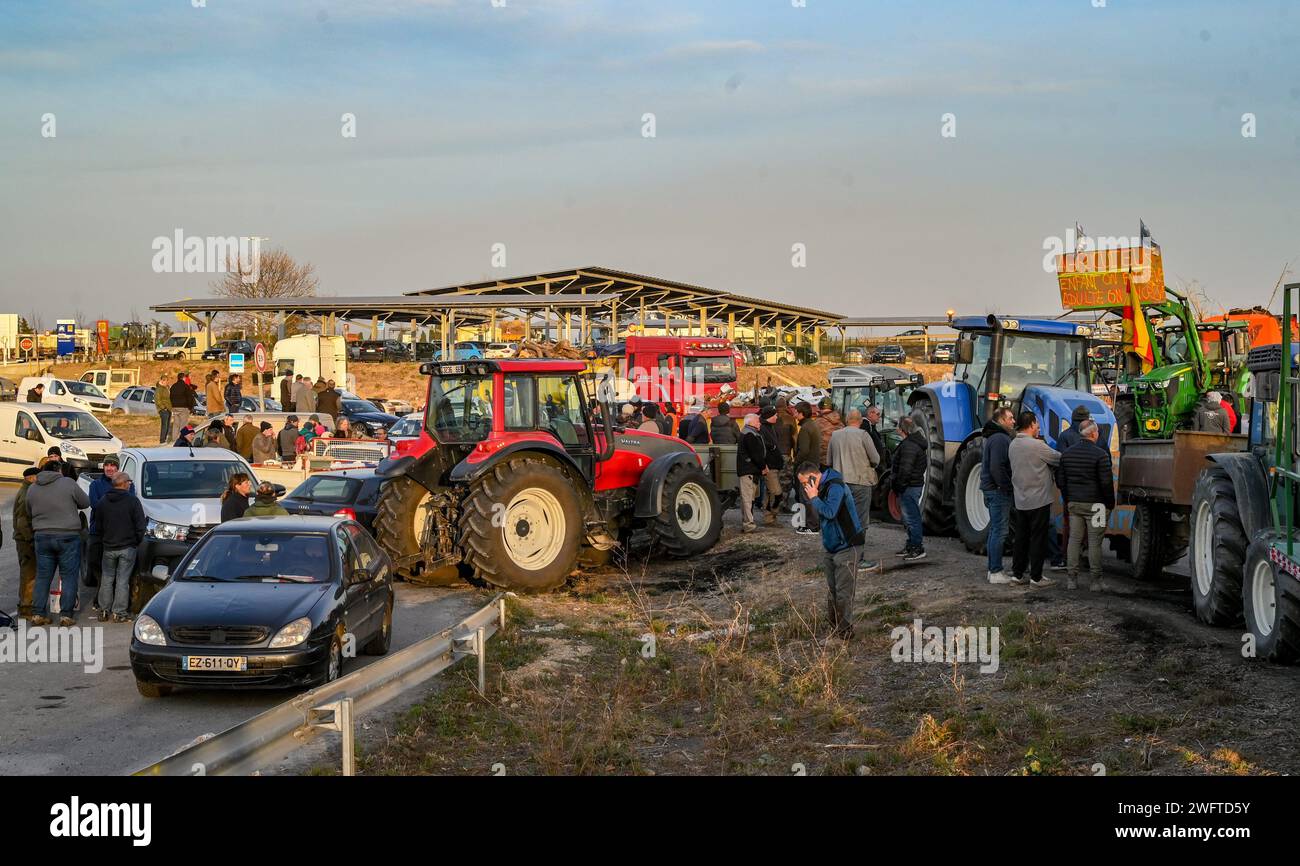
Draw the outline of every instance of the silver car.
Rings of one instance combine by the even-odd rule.
[[[157,416],[155,401],[154,388],[142,386],[132,386],[123,390],[114,398],[110,410],[111,415],[136,415]]]

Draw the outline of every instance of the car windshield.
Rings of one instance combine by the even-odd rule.
[[[144,463],[143,470],[142,496],[147,499],[207,499],[218,498],[227,490],[229,476],[239,473],[251,474],[244,464],[238,461],[181,459],[177,460],[152,460]]]
[[[368,412],[379,413],[382,411],[371,402],[357,399],[358,400],[343,400],[344,409],[349,412]]]
[[[185,336],[174,336],[167,339],[162,345],[164,347],[183,347],[187,339]]]
[[[700,381],[713,384],[735,382],[736,378],[734,355],[729,354],[724,357],[688,357],[683,359],[687,381]]]
[[[493,379],[488,377],[433,376],[430,381],[429,408],[430,427],[442,442],[477,442],[486,438],[492,427]]]
[[[414,437],[420,434],[422,418],[416,417],[408,417],[402,419],[391,427],[389,431],[389,435],[395,437]]]
[[[88,382],[74,381],[69,380],[64,383],[73,395],[93,397],[103,399],[107,399],[103,392],[96,386]]]
[[[37,417],[42,427],[49,435],[62,439],[111,439],[113,435],[95,418],[87,412],[71,410],[65,411],[38,412]]]
[[[251,528],[246,531],[209,533],[202,541],[185,569],[176,579],[182,581],[264,582],[324,583],[331,580],[333,572],[329,538],[325,535],[293,532],[259,532]]]

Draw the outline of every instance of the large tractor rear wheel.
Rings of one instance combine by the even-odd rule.
[[[935,408],[929,397],[918,397],[913,410],[923,416],[924,430],[928,445],[928,457],[921,506],[924,528],[927,533],[934,535],[953,535],[955,524],[952,505],[944,488],[945,462],[945,444],[940,432]]]
[[[1235,488],[1227,471],[1219,465],[1211,465],[1199,474],[1192,497],[1191,528],[1190,585],[1196,615],[1209,625],[1232,626],[1241,624],[1243,617],[1242,586],[1246,558],[1247,540],[1239,512]]]
[[[1256,656],[1272,662],[1293,663],[1300,660],[1300,582],[1277,567],[1270,557],[1272,546],[1277,537],[1270,532],[1259,532],[1248,547],[1243,590],[1244,614],[1246,624],[1255,641]]]
[[[574,570],[579,550],[583,517],[582,505],[572,479],[556,466],[533,457],[516,457],[498,464],[474,482],[461,510],[458,543],[475,576],[496,586],[522,592],[544,592],[562,585]]]
[[[721,534],[722,522],[722,510],[718,493],[712,481],[697,467],[681,464],[669,471],[663,490],[661,509],[653,525],[654,536],[657,544],[671,556],[682,558],[697,555],[706,551],[716,544]]]
[[[432,495],[427,489],[408,477],[400,476],[390,480],[382,486],[374,526],[376,540],[395,563],[400,563],[396,569],[397,576],[411,582],[432,585],[452,585],[462,582],[455,568],[426,571],[421,542],[428,517],[429,501]]]

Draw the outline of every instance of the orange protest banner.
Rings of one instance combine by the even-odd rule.
[[[1165,301],[1165,287],[1161,256],[1158,248],[1136,247],[1119,249],[1084,251],[1057,256],[1058,284],[1063,308],[1078,311],[1125,307],[1131,303],[1130,285],[1135,289],[1141,304],[1153,304]]]

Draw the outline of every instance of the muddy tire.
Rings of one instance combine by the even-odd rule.
[[[1277,538],[1272,532],[1266,531],[1257,534],[1248,548],[1243,584],[1243,607],[1246,626],[1254,638],[1256,656],[1271,662],[1288,664],[1300,661],[1300,581],[1280,569],[1270,558],[1271,545]]]
[[[1130,538],[1128,557],[1133,578],[1144,581],[1156,581],[1160,580],[1169,561],[1166,543],[1166,524],[1161,510],[1145,503],[1135,506]]]
[[[493,585],[520,592],[545,592],[565,583],[576,565],[582,529],[582,505],[572,479],[556,466],[535,458],[517,457],[497,464],[474,482],[460,512],[458,544],[475,577]]]
[[[710,549],[718,542],[722,527],[722,510],[719,495],[713,482],[697,467],[681,464],[670,470],[664,484],[661,509],[652,526],[656,547],[671,556],[681,558],[697,555]]]
[[[1246,561],[1247,541],[1239,513],[1236,492],[1229,475],[1221,466],[1211,465],[1198,476],[1192,497],[1191,516],[1190,586],[1196,615],[1206,624],[1222,626],[1239,626],[1243,620],[1242,586]]]
[[[952,535],[956,528],[952,505],[944,486],[945,464],[945,444],[940,433],[935,409],[929,397],[919,397],[915,404],[914,416],[920,414],[928,447],[925,481],[920,503],[925,533],[933,535]]]
[[[407,476],[392,479],[382,486],[373,529],[376,539],[394,563],[424,552],[421,543],[428,514],[426,504],[432,493]],[[453,585],[461,582],[454,568],[437,572],[425,571],[423,558],[407,562],[396,569],[397,576],[408,581],[433,585]]]
[[[1135,410],[1132,400],[1117,400],[1114,406],[1114,413],[1116,420],[1116,428],[1119,442],[1123,442],[1129,439],[1136,439],[1139,435]]]

